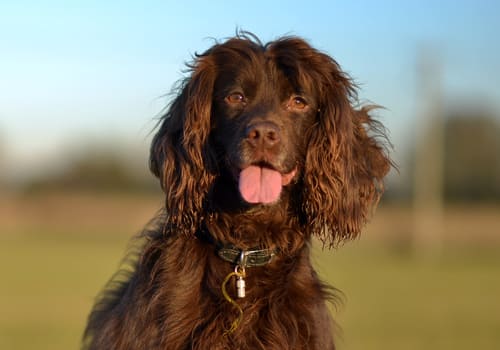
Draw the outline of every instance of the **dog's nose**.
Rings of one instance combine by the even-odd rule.
[[[271,122],[259,122],[254,124],[247,127],[246,132],[246,138],[252,145],[256,147],[261,145],[266,148],[270,148],[274,146],[280,142],[280,132],[279,127],[275,124]]]

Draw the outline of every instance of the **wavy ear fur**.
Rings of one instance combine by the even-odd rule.
[[[389,171],[391,163],[382,140],[386,139],[382,125],[370,117],[368,112],[374,107],[366,107],[356,111],[351,105],[351,101],[355,99],[355,90],[350,80],[340,69],[337,63],[328,56],[316,52],[312,65],[316,69],[317,81],[321,82],[319,94],[320,100],[316,123],[310,131],[308,149],[306,157],[304,177],[304,213],[313,233],[330,246],[335,245],[344,240],[354,238],[358,235],[369,217],[372,209],[377,204],[383,189],[383,178]]]
[[[196,56],[196,61],[190,65],[191,76],[184,81],[180,89],[180,93],[170,105],[166,113],[162,118],[160,127],[152,142],[150,156],[150,169],[159,178],[166,197],[165,205],[169,223],[179,231],[192,235],[198,227],[201,217],[203,202],[215,177],[211,151],[209,145],[210,120],[213,90],[215,81],[215,71],[208,53]]]

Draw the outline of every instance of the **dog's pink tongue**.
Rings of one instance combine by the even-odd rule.
[[[257,166],[249,166],[241,171],[239,179],[239,188],[242,198],[249,203],[263,203],[265,204],[277,201],[280,195],[282,187],[282,177],[279,172],[268,168],[264,168]]]

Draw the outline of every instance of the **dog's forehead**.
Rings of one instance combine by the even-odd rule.
[[[232,43],[227,43],[222,45],[212,52],[217,74],[216,85],[216,89],[231,89],[238,87],[243,89],[254,90],[260,88],[265,88],[270,89],[275,92],[280,91],[284,91],[300,93],[310,90],[311,84],[305,71],[301,66],[301,62],[293,59],[285,54],[273,51],[272,48],[267,46],[259,48],[252,43],[241,43],[235,48]]]

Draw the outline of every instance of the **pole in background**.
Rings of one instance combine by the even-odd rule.
[[[413,200],[414,218],[413,245],[416,255],[436,256],[441,253],[443,241],[443,193],[444,127],[443,114],[442,69],[435,50],[425,46],[420,52],[417,69],[417,103],[418,113],[417,117],[415,157],[414,188]]]

